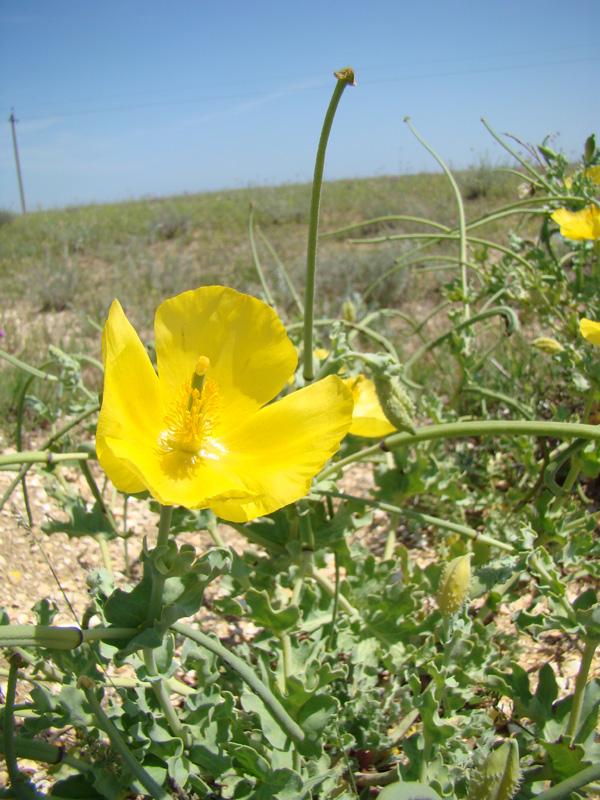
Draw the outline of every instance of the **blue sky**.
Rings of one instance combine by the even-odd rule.
[[[28,209],[310,180],[323,117],[335,84],[332,72],[348,65],[355,69],[357,86],[344,92],[331,134],[325,170],[327,179],[436,169],[436,165],[402,121],[408,115],[421,136],[455,168],[483,160],[496,164],[507,159],[479,120],[483,115],[498,132],[508,132],[534,144],[550,133],[568,156],[578,157],[588,134],[599,129],[600,41],[597,0],[503,0],[422,0],[418,2],[252,0],[95,0],[0,0],[0,162],[0,208],[20,210],[9,117],[14,106],[18,144]]]

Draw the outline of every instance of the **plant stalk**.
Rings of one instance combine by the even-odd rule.
[[[316,259],[320,203],[326,148],[334,117],[343,92],[347,85],[354,85],[354,73],[349,67],[335,74],[337,81],[324,121],[317,151],[312,188],[307,249],[307,258],[304,312],[304,330],[303,375],[306,382],[312,381],[314,377],[313,352],[313,329]]]

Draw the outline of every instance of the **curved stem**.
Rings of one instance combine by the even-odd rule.
[[[470,307],[468,299],[467,260],[467,254],[466,221],[463,202],[460,190],[452,174],[444,162],[434,149],[427,144],[416,131],[410,122],[409,118],[406,116],[405,121],[413,134],[424,147],[430,152],[440,165],[449,180],[454,193],[458,211],[459,219],[459,252],[461,276],[461,287],[464,305],[464,311],[465,321],[470,317]]]
[[[510,153],[525,169],[534,179],[537,184],[541,184],[552,195],[552,187],[545,179],[543,175],[541,175],[531,167],[531,165],[509,146],[506,143],[491,127],[485,118],[480,118],[484,125],[495,139],[500,143],[502,147]]]
[[[249,237],[252,256],[254,265],[258,275],[263,291],[264,296],[266,303],[272,307],[274,306],[274,301],[266,281],[264,273],[259,259],[254,236],[254,229],[253,218],[254,206],[251,202],[249,213]]]
[[[185,747],[189,748],[192,744],[190,733],[182,724],[172,703],[167,690],[167,681],[158,675],[154,655],[154,651],[150,648],[143,648],[144,661],[148,675],[151,679],[152,688],[163,712],[171,733],[182,740]]]
[[[545,436],[564,439],[581,438],[600,441],[600,427],[587,424],[522,420],[477,420],[473,421],[457,422],[425,426],[413,433],[404,433],[392,434],[377,445],[373,445],[336,462],[327,467],[320,473],[319,478],[325,478],[337,473],[346,466],[380,456],[382,451],[394,450],[406,445],[410,445],[425,441],[459,437],[519,435]]]
[[[440,518],[380,501],[373,498],[365,498],[342,492],[314,489],[313,492],[319,494],[357,502],[377,508],[395,515],[414,520],[428,526],[434,526],[460,535],[466,538],[484,543],[510,553],[516,552],[511,544],[503,542],[467,526]]]
[[[301,316],[304,314],[304,307],[296,289],[292,281],[286,268],[268,239],[257,225],[257,231],[260,238],[279,268]]]
[[[117,729],[101,707],[95,693],[92,680],[84,676],[78,680],[96,719],[98,726],[108,737],[112,746],[119,754],[135,778],[139,781],[154,800],[170,800],[170,796],[165,791],[146,771],[132,754]]]
[[[436,347],[455,333],[471,325],[484,320],[490,317],[501,315],[505,318],[510,332],[514,331],[518,324],[518,320],[513,309],[508,306],[497,306],[483,311],[482,311],[454,326],[449,330],[423,346],[405,363],[405,371],[409,371],[412,366],[428,352]]]
[[[293,742],[302,742],[304,738],[304,733],[300,727],[291,717],[271,691],[256,675],[244,660],[236,656],[228,650],[218,641],[182,623],[176,622],[171,625],[172,630],[196,642],[226,662],[248,685],[260,698],[283,730]]]
[[[434,221],[424,218],[402,215],[388,215],[369,219],[320,234],[319,238],[324,239],[362,228],[368,226],[370,226],[384,222],[407,221],[430,226],[448,233],[451,229],[450,227]]]
[[[326,148],[334,117],[343,92],[348,84],[354,85],[354,72],[348,68],[336,73],[337,81],[324,121],[317,151],[312,188],[309,222],[304,312],[304,347],[303,360],[304,368],[303,373],[305,381],[309,382],[313,380],[314,375],[313,356],[313,329],[316,257],[321,192]]]
[[[600,778],[600,762],[592,765],[580,771],[563,781],[537,795],[535,800],[561,800],[568,797],[578,789]]]

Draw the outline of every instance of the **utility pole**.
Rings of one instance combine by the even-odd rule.
[[[20,165],[18,151],[15,128],[15,124],[18,120],[14,116],[14,109],[11,109],[11,114],[8,121],[11,123],[12,131],[13,144],[18,178],[22,211],[25,215],[26,210],[23,187]]]

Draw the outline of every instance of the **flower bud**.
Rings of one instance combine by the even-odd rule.
[[[413,421],[416,411],[413,401],[397,376],[380,375],[375,377],[374,382],[378,399],[386,418],[399,431],[415,432]]]
[[[355,322],[357,317],[356,308],[355,304],[350,300],[345,300],[342,306],[342,319],[348,322]]]
[[[541,351],[542,352],[552,355],[564,351],[564,346],[554,339],[549,337],[539,337],[532,341],[532,346]]]
[[[516,739],[509,739],[504,741],[500,747],[490,752],[483,762],[472,771],[468,789],[467,800],[511,800],[519,788],[521,776],[518,745]]]
[[[596,135],[592,134],[586,139],[584,151],[584,155],[585,161],[589,163],[593,157],[595,152],[596,146],[596,141],[595,136]]]
[[[437,599],[440,611],[444,617],[449,617],[458,612],[466,600],[469,592],[471,577],[470,555],[464,555],[454,559],[446,565],[442,574],[439,586]]]
[[[538,149],[548,164],[550,164],[558,158],[556,153],[550,148],[544,145],[538,145]]]

